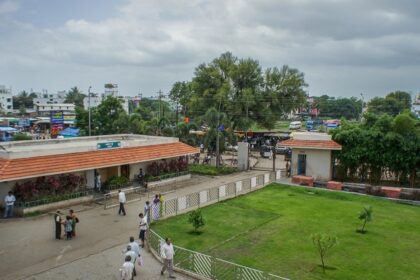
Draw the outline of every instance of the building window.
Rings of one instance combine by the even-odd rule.
[[[9,105],[8,104],[7,109],[13,109],[11,107],[13,106]]]

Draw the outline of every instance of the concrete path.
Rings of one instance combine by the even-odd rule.
[[[46,280],[67,279],[90,280],[116,280],[120,279],[119,274],[119,268],[121,267],[123,258],[122,250],[126,244],[122,244],[121,246],[112,247],[97,254],[94,254],[48,270],[26,278],[28,280]],[[139,279],[158,280],[169,279],[168,274],[160,275],[161,265],[151,254],[143,251],[141,252],[144,262],[144,266],[140,267],[136,265],[137,276],[133,279]],[[194,279],[181,274],[175,273],[176,278],[179,280],[183,280]]]
[[[126,205],[127,216],[119,216],[116,208],[104,210],[103,205],[87,204],[74,208],[80,220],[77,226],[77,237],[70,241],[54,240],[54,224],[52,215],[24,219],[6,220],[0,221],[0,279],[21,279],[78,260],[87,256],[98,254],[99,257],[105,251],[118,245],[125,244],[130,236],[138,237],[138,213],[143,211],[143,206],[148,196],[144,196],[138,201]],[[168,193],[164,198],[169,199],[185,194],[221,185],[257,175],[266,172],[258,171],[248,171],[225,176],[211,177],[193,176],[192,182],[184,182],[178,186],[176,192]],[[86,271],[82,272],[82,266],[79,273],[89,273],[92,269],[98,273],[102,270],[86,263],[87,267],[92,267]],[[70,277],[61,279],[88,279],[84,278]],[[120,261],[113,264],[118,268]],[[85,211],[77,212],[81,209],[90,209]]]

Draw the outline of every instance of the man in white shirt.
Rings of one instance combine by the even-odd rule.
[[[118,191],[119,195],[119,205],[120,205],[118,214],[120,215],[121,213],[122,212],[124,216],[126,215],[126,211],[125,210],[124,205],[126,202],[126,197],[124,192],[120,190]]]
[[[145,242],[145,237],[147,229],[148,224],[147,221],[147,217],[144,216],[143,213],[141,213],[139,214],[140,222],[140,226],[139,224],[140,229],[139,238],[140,239],[142,243],[141,244],[142,248],[144,248]]]
[[[164,265],[161,271],[162,276],[167,268],[169,273],[169,278],[176,278],[173,274],[173,258],[175,254],[173,246],[169,238],[165,238],[165,242],[161,247],[161,253],[164,264]]]
[[[4,218],[13,217],[14,211],[14,204],[16,200],[15,196],[13,195],[11,191],[9,191],[4,200],[5,210],[4,214]]]
[[[125,256],[125,261],[121,269],[120,267],[121,276],[121,280],[133,280],[133,274],[134,266],[132,262],[131,261],[131,257],[129,256]]]
[[[128,244],[131,248],[136,254],[138,256],[140,256],[140,248],[138,244],[134,239],[134,237],[130,237],[130,243]]]
[[[133,276],[137,276],[136,275],[135,263],[138,255],[134,252],[129,244],[127,247],[127,249],[125,254],[126,258],[128,256],[130,256],[130,260],[133,265]]]

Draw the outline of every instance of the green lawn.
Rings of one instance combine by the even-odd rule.
[[[152,227],[162,236],[170,236],[176,245],[220,257],[237,263],[266,271],[293,279],[385,279],[419,279],[420,271],[420,207],[404,205],[373,197],[358,196],[349,194],[299,188],[274,184],[251,194],[219,203],[202,209],[203,214],[207,223],[201,235],[191,234],[192,228],[187,222],[187,214],[161,221]],[[311,240],[311,233],[330,233],[338,237],[338,243],[327,258],[327,264],[330,268],[324,275],[319,265],[319,259]],[[355,232],[361,225],[358,215],[364,205],[371,205],[373,209],[373,221],[367,225],[368,233],[363,235]]]

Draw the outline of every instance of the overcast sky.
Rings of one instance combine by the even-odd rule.
[[[229,50],[237,57],[258,59],[263,68],[286,65],[304,71],[310,95],[358,96],[363,93],[366,99],[376,96],[382,96],[397,89],[416,93],[420,92],[420,1],[414,0],[166,0],[0,0],[0,83],[12,88],[15,94],[22,90],[30,90],[55,92],[77,86],[86,93],[90,84],[95,92],[102,92],[104,83],[117,83],[122,95],[135,95],[141,92],[145,96],[155,95],[160,88],[167,93],[174,82],[191,79],[195,67],[202,62],[207,62]]]

